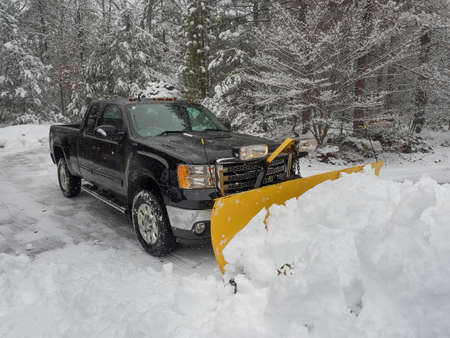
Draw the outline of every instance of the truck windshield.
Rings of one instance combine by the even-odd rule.
[[[208,130],[227,131],[227,128],[210,112],[207,109],[197,105],[169,103],[153,104],[138,103],[128,106],[132,122],[138,135],[145,137],[156,136],[167,133],[195,131],[204,131]]]

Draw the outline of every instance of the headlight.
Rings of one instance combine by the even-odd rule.
[[[179,187],[185,189],[196,189],[215,188],[215,165],[178,165],[178,177]]]
[[[249,160],[256,159],[264,157],[268,154],[268,146],[264,144],[259,144],[261,145],[253,145],[241,147],[239,150],[239,159],[242,160]]]

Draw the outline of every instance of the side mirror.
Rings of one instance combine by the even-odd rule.
[[[119,142],[124,138],[125,134],[125,132],[121,130],[118,130],[116,126],[110,125],[101,125],[95,129],[95,135],[98,137],[104,138],[108,138],[115,141],[119,141]]]
[[[102,126],[98,126],[95,130],[95,135],[98,137],[107,138],[105,137],[110,137],[116,134],[117,130],[117,129],[115,126],[111,125],[100,125]]]

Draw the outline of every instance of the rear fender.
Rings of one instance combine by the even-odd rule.
[[[63,156],[67,164],[69,171],[72,175],[78,176],[79,172],[75,166],[76,160],[74,164],[70,144],[67,138],[59,136],[56,136],[52,143],[53,149],[53,155],[55,164],[57,164],[62,155]]]
[[[77,176],[77,172],[73,167],[70,155],[70,149],[68,146],[64,147],[63,145],[54,145],[54,149],[53,151],[55,164],[58,164],[60,158],[62,157],[65,159],[69,172],[73,175]]]

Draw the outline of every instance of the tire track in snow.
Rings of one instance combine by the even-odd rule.
[[[85,242],[92,242],[99,246],[119,250],[127,250],[148,260],[157,268],[161,268],[161,264],[172,263],[175,271],[185,274],[194,272],[208,275],[218,273],[213,253],[210,247],[195,247],[181,246],[178,250],[167,257],[159,258],[148,256],[140,246],[127,216],[119,213],[94,198],[83,193],[73,199],[64,198],[61,193],[57,182],[56,169],[50,159],[47,146],[37,146],[26,150],[20,149],[17,153],[0,151],[0,185],[2,189],[0,196],[0,253],[6,253],[25,254],[29,256],[36,256],[44,252],[64,247],[67,244],[77,244]]]

